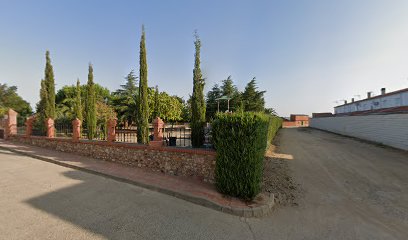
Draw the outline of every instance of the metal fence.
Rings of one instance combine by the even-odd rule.
[[[167,146],[191,147],[191,129],[183,126],[177,126],[175,127],[168,127],[162,128],[163,136],[163,140]],[[137,126],[129,126],[127,127],[121,126],[115,128],[116,136],[116,142],[137,143]],[[149,135],[150,141],[153,141],[154,129],[151,125],[149,128]]]
[[[115,132],[116,133],[115,140],[118,142],[124,142],[133,143],[137,143],[137,127],[135,126],[130,126],[126,127],[122,126],[123,127],[116,127]]]
[[[191,141],[191,128],[184,127],[184,126],[180,127],[176,126],[178,127],[165,127],[163,130],[163,135],[167,146],[187,147],[191,147],[192,146]]]
[[[96,129],[94,137],[93,136],[92,140],[98,140],[103,141],[107,140],[107,135],[106,130],[102,127],[100,126]],[[85,128],[83,128],[81,134],[81,139],[88,139],[88,130]]]
[[[73,133],[73,129],[72,124],[64,123],[58,123],[54,125],[55,129],[55,136],[58,137],[72,137]]]

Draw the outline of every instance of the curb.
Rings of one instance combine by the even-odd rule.
[[[274,194],[271,193],[269,196],[266,196],[266,203],[259,206],[254,207],[250,206],[245,208],[240,208],[221,205],[205,198],[194,196],[190,194],[182,192],[178,192],[164,188],[159,187],[128,179],[104,173],[90,169],[76,166],[59,161],[29,153],[2,146],[0,146],[0,149],[6,150],[22,155],[30,157],[47,162],[73,169],[108,178],[118,181],[130,184],[150,190],[154,191],[174,197],[221,212],[241,217],[250,218],[258,218],[266,216],[271,212],[275,204]]]

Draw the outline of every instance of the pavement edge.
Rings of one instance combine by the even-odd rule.
[[[82,167],[80,167],[49,158],[26,152],[3,146],[0,146],[0,150],[1,149],[9,151],[22,155],[30,157],[47,162],[73,169],[112,179],[118,181],[130,184],[168,195],[177,198],[205,207],[221,212],[241,217],[250,218],[259,218],[267,216],[273,209],[275,205],[275,198],[273,193],[269,194],[269,196],[265,196],[265,203],[255,207],[249,206],[245,208],[240,208],[222,205],[208,199],[191,195],[187,193],[174,191],[156,186],[147,184],[140,182],[117,176],[105,173]]]

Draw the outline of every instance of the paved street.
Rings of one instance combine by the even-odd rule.
[[[294,178],[300,185],[299,206],[278,207],[270,216],[260,219],[245,219],[225,214],[175,198],[128,184],[19,155],[0,149],[0,239],[408,239],[408,153],[378,146],[311,129],[283,129],[278,136],[277,143],[282,156],[289,155],[294,158],[288,162]]]

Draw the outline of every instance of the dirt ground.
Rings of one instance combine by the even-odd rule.
[[[290,170],[288,165],[288,161],[293,160],[291,156],[279,153],[279,147],[281,136],[281,134],[278,134],[275,139],[273,143],[268,150],[265,157],[264,162],[264,172],[262,188],[262,192],[267,193],[271,193],[275,194],[275,202],[281,205],[297,205],[297,200],[301,195],[301,189],[299,185],[293,179],[291,170]]]
[[[265,178],[263,190],[272,192],[277,194],[281,203],[270,216],[270,224],[258,223],[262,226],[275,231],[277,239],[408,239],[408,152],[365,142],[359,140],[309,128],[300,129],[281,129],[275,142],[276,147],[265,163]]]

